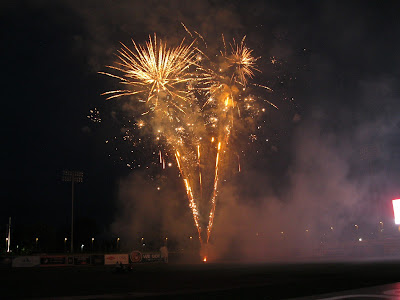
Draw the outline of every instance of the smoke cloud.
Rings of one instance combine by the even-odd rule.
[[[121,180],[119,184],[119,209],[115,221],[111,227],[111,231],[121,237],[128,249],[140,249],[143,247],[142,242],[147,243],[146,249],[158,249],[164,242],[166,237],[173,243],[177,241],[187,241],[189,237],[193,235],[195,230],[191,221],[191,214],[189,210],[182,208],[187,205],[179,199],[184,199],[180,189],[173,186],[175,181],[170,182],[164,180],[167,178],[158,178],[157,182],[151,180],[148,172],[144,171],[136,171],[126,178]]]
[[[395,136],[398,132],[398,118],[394,113],[397,104],[396,80],[380,76],[354,78],[354,73],[347,75],[335,64],[335,57],[320,53],[311,54],[309,69],[315,73],[310,77],[315,81],[306,88],[311,104],[306,106],[308,112],[303,116],[296,112],[286,119],[293,120],[293,136],[288,143],[265,145],[274,151],[268,154],[277,157],[288,156],[279,171],[265,163],[268,159],[256,156],[249,166],[222,184],[219,192],[214,229],[209,247],[210,258],[221,260],[260,261],[316,257],[323,247],[337,247],[350,244],[360,239],[373,240],[379,234],[380,222],[387,223],[386,232],[390,231],[391,217],[389,201],[397,192],[395,179],[398,173],[391,165],[397,161]],[[174,188],[181,189],[179,185],[163,191],[163,197],[174,199],[170,201],[160,199],[155,190],[146,194],[143,188],[137,193],[137,187],[145,186],[145,181],[136,174],[121,182],[121,201],[122,217],[113,226],[114,230],[125,232],[126,236],[135,235],[137,230],[152,235],[150,228],[158,228],[183,240],[194,234],[194,224],[189,212],[185,195],[171,197],[165,195],[176,195]],[[214,6],[209,2],[203,2],[188,6],[179,6],[179,1],[170,1],[153,9],[137,12],[141,5],[136,5],[135,25],[131,25],[129,7],[119,7],[126,12],[117,16],[125,21],[120,29],[126,33],[135,31],[135,26],[140,23],[148,32],[156,31],[175,42],[180,40],[182,30],[180,22],[198,29],[210,44],[217,38],[216,32],[234,35],[243,31],[243,26],[234,6]],[[288,31],[294,30],[289,25],[270,28],[275,38],[269,45],[268,55],[295,61],[295,47],[304,31],[302,27],[298,39],[290,40]],[[365,33],[361,21],[352,25],[352,36]],[[345,35],[334,46],[344,48],[343,43],[349,38]],[[281,13],[271,11],[270,16],[277,18]],[[260,165],[266,168],[256,167],[257,160],[261,160]],[[281,174],[282,180],[277,179],[275,174]],[[326,6],[320,9],[327,14]],[[266,12],[266,7],[260,6]]]
[[[186,33],[181,23],[185,24],[192,32],[197,31],[204,37],[211,52],[220,42],[222,32],[228,40],[248,34],[247,40],[256,45],[255,54],[263,56],[262,77],[271,78],[277,75],[263,69],[272,56],[279,61],[283,75],[274,79],[284,91],[279,97],[285,101],[298,94],[287,89],[286,82],[293,77],[287,63],[300,64],[299,53],[311,53],[307,68],[312,71],[299,81],[305,84],[296,90],[303,99],[303,115],[299,109],[280,119],[293,121],[294,133],[286,139],[287,143],[273,143],[262,146],[274,150],[261,152],[273,158],[254,156],[254,161],[242,166],[242,172],[231,177],[222,185],[218,197],[214,231],[210,247],[210,255],[216,259],[261,261],[275,258],[284,259],[314,254],[322,241],[334,240],[338,241],[355,240],[359,235],[366,239],[374,234],[380,221],[389,224],[391,217],[386,201],[397,194],[395,178],[399,175],[394,165],[399,161],[396,141],[399,120],[396,115],[398,98],[397,81],[387,76],[376,75],[397,68],[398,55],[394,44],[395,58],[386,51],[382,51],[379,41],[384,42],[390,38],[393,32],[374,24],[374,31],[367,27],[370,18],[363,14],[355,18],[356,3],[347,8],[332,1],[305,10],[301,4],[282,7],[258,1],[246,4],[246,12],[240,2],[212,1],[121,1],[99,0],[83,1],[69,0],[62,3],[79,17],[79,26],[83,27],[72,39],[72,50],[84,57],[92,72],[104,70],[104,66],[113,62],[116,49],[120,48],[119,41],[129,44],[132,37],[137,42],[145,41],[154,32],[172,44],[178,43]],[[128,246],[138,247],[142,236],[156,244],[168,235],[170,240],[182,241],[196,234],[193,222],[177,173],[169,173],[166,179],[154,181],[147,171],[136,171],[120,181],[119,208],[111,230],[128,241]],[[276,115],[288,113],[281,107],[272,118],[271,126],[275,127]],[[30,1],[31,5],[48,6],[50,1]],[[276,132],[284,139],[285,130],[277,127]],[[265,163],[275,159],[284,163]],[[363,13],[370,8],[363,5]],[[340,14],[342,22],[335,22]],[[164,182],[159,191],[158,182]],[[127,105],[121,109],[127,113]]]
[[[378,98],[385,105],[393,104],[394,85],[391,80],[360,81],[359,92],[363,97],[358,101],[363,104],[363,113],[359,112],[356,120],[349,120],[345,111],[337,117],[336,122],[354,123],[353,127],[333,126],[326,114],[320,110],[301,122],[295,131],[292,148],[292,162],[287,167],[286,174],[289,179],[280,193],[275,193],[267,172],[250,170],[245,171],[239,184],[225,187],[220,193],[218,206],[219,212],[213,240],[213,254],[219,259],[252,261],[309,259],[317,257],[324,248],[341,248],[341,255],[350,257],[357,241],[375,241],[383,228],[387,234],[396,231],[391,210],[391,198],[398,196],[397,178],[398,170],[392,166],[398,162],[396,139],[398,132],[399,118],[379,105],[380,112],[376,114]],[[251,195],[240,191],[247,183],[253,187]],[[374,117],[370,116],[371,110],[375,110]]]
[[[218,260],[255,261],[286,260],[316,257],[326,243],[331,247],[344,247],[359,239],[374,240],[379,233],[380,222],[384,222],[387,233],[391,230],[390,199],[397,194],[396,180],[397,170],[390,165],[398,161],[395,144],[400,118],[383,110],[379,116],[359,118],[351,128],[341,129],[331,124],[323,111],[319,110],[297,124],[292,144],[291,162],[285,169],[286,182],[279,187],[279,192],[273,185],[273,170],[252,168],[246,169],[221,185],[218,200],[214,230],[208,250],[210,258]],[[163,190],[164,196],[172,200],[161,199],[155,190],[146,194],[144,187],[147,183],[138,175],[133,175],[121,183],[121,197],[124,217],[114,224],[114,228],[132,234],[132,228],[148,228],[150,233],[155,228],[162,228],[183,241],[193,234],[194,227],[185,196],[170,190]],[[362,81],[359,86],[360,92],[364,97],[367,112],[373,98],[386,97],[389,102],[393,100],[393,86],[390,81],[372,82]],[[344,112],[337,122],[349,122]],[[154,220],[160,223],[154,227]],[[179,215],[185,211],[184,217]],[[140,186],[140,192],[135,191]]]
[[[96,72],[103,69],[105,64],[110,64],[114,58],[113,54],[120,47],[119,41],[129,45],[131,39],[141,42],[148,39],[149,35],[156,33],[161,38],[167,38],[169,46],[182,42],[182,37],[191,38],[185,31],[182,22],[193,33],[194,37],[199,38],[193,31],[200,33],[206,40],[208,45],[212,47],[216,40],[220,40],[222,32],[228,36],[244,34],[240,16],[237,12],[236,6],[232,3],[204,1],[193,1],[189,2],[177,0],[167,1],[116,1],[106,0],[96,1],[92,0],[83,2],[74,0],[65,1],[81,18],[86,30],[85,34],[77,35],[75,39],[77,50],[88,54],[89,64]]]

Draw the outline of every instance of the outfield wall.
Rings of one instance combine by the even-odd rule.
[[[161,255],[159,252],[148,252],[142,253],[139,251],[133,251],[129,253],[107,254],[98,254],[88,255],[84,254],[68,255],[36,255],[26,256],[6,257],[2,258],[3,265],[6,267],[13,267],[17,268],[22,267],[46,267],[69,266],[92,265],[102,265],[109,266],[118,265],[122,263],[123,265],[135,263],[147,263],[162,262]]]

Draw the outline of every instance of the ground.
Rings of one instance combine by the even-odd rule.
[[[134,270],[130,272],[118,273],[114,271],[114,267],[94,266],[19,268],[0,269],[0,288],[3,299],[39,298],[44,299],[58,299],[63,296],[72,299],[80,299],[84,296],[90,296],[83,299],[117,299],[152,298],[187,299],[188,297],[198,299],[222,298],[237,299],[286,299],[296,297],[301,297],[384,284],[400,281],[400,261],[374,261],[315,263],[296,263],[288,264],[284,263],[264,264],[217,264],[213,263],[201,264],[139,264],[134,266]]]

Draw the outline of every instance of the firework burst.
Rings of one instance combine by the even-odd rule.
[[[135,95],[139,101],[146,103],[146,107],[137,123],[139,129],[148,123],[153,129],[158,142],[168,145],[164,152],[172,152],[174,157],[186,190],[195,225],[201,242],[209,242],[214,222],[220,178],[224,169],[228,164],[227,160],[234,123],[254,118],[264,110],[260,109],[254,97],[246,97],[248,80],[255,75],[257,58],[253,57],[252,51],[244,45],[245,37],[238,45],[234,40],[229,55],[223,38],[225,52],[221,52],[221,58],[228,67],[224,72],[218,65],[214,63],[199,48],[194,46],[195,41],[185,44],[184,39],[179,46],[170,48],[154,35],[144,46],[134,43],[132,50],[123,44],[117,55],[117,61],[114,66],[107,67],[115,72],[101,72],[99,73],[119,79],[125,89],[111,91],[103,93],[108,99]],[[160,149],[158,153],[160,164],[165,168],[165,156]],[[243,118],[241,111],[247,112],[247,117]],[[194,37],[188,29],[184,27],[190,36]],[[195,32],[205,44],[204,38]]]
[[[132,40],[134,50],[129,49],[126,45],[121,43],[122,47],[118,52],[118,61],[115,66],[106,66],[110,69],[116,71],[118,75],[108,72],[99,72],[99,73],[119,79],[126,89],[109,91],[102,94],[108,96],[107,99],[138,94],[144,95],[145,101],[149,103],[149,108],[153,110],[158,108],[160,100],[166,101],[168,105],[182,111],[183,102],[189,101],[189,97],[192,93],[188,87],[191,82],[200,80],[192,73],[188,71],[191,66],[196,67],[196,56],[197,52],[192,48],[193,43],[185,45],[183,39],[179,46],[174,48],[167,48],[167,45],[161,40],[157,41],[156,34],[152,40],[151,35],[145,46],[138,45]]]
[[[252,54],[253,50],[246,47],[244,43],[246,36],[244,36],[240,43],[241,44],[237,44],[235,40],[231,45],[231,55],[227,58],[232,66],[235,70],[233,75],[233,79],[241,85],[246,86],[248,82],[248,78],[253,78],[254,74],[254,70],[260,72],[256,67],[256,62],[259,58],[255,58]]]

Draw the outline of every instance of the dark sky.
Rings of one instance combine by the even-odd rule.
[[[334,145],[343,138],[348,143],[355,141],[354,150],[378,144],[390,158],[399,150],[398,129],[400,51],[398,37],[400,33],[398,18],[399,5],[396,1],[123,1],[42,1],[11,1],[2,5],[1,16],[2,124],[2,145],[1,166],[2,198],[0,213],[0,224],[5,224],[11,215],[17,224],[41,222],[65,226],[69,225],[70,185],[61,181],[62,170],[75,169],[84,171],[84,182],[77,187],[77,217],[93,218],[100,228],[107,228],[113,220],[118,199],[118,182],[130,173],[124,162],[118,162],[118,157],[104,141],[118,134],[120,124],[111,122],[93,123],[87,117],[91,109],[98,108],[105,121],[117,104],[108,102],[99,94],[112,88],[115,82],[98,74],[111,61],[120,41],[127,42],[131,37],[140,43],[154,32],[174,42],[184,34],[180,22],[202,34],[211,46],[220,38],[220,34],[238,38],[247,35],[247,42],[261,58],[259,80],[266,80],[275,86],[276,91],[270,98],[282,109],[271,116],[271,130],[266,133],[279,151],[273,155],[269,144],[259,144],[263,156],[248,162],[251,172],[258,172],[283,184],[293,169],[292,164],[297,156],[297,141],[312,128],[318,128],[319,136],[330,136]],[[396,166],[382,159],[391,174],[400,175]],[[280,67],[272,67],[269,59],[274,56],[282,63]],[[292,122],[295,113],[301,116],[301,122]]]

